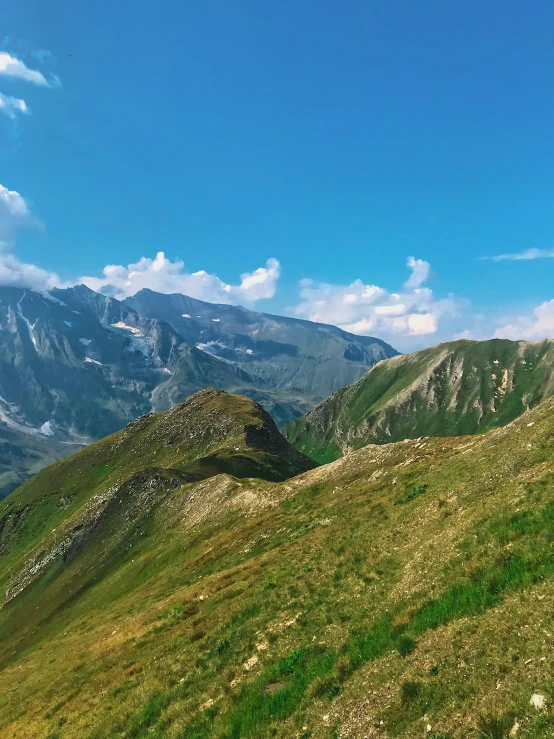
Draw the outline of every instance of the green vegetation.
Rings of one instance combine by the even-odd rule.
[[[477,728],[479,739],[508,739],[511,730],[514,722],[512,718],[508,717],[496,717],[480,717],[478,721]]]
[[[554,673],[551,656],[554,627],[554,401],[546,401],[508,427],[470,438],[432,438],[364,448],[331,465],[314,469],[271,432],[250,400],[207,392],[174,412],[138,420],[129,429],[45,470],[0,506],[0,584],[6,596],[0,609],[0,733],[9,737],[212,739],[272,737],[360,737],[375,731],[386,737],[451,739],[508,736],[517,719],[519,736],[537,739],[554,733]],[[216,465],[233,463],[234,451],[242,464],[267,475],[264,480],[233,476]],[[542,711],[529,704],[536,693],[545,699]]]
[[[425,492],[427,488],[427,484],[419,484],[410,490],[403,496],[395,501],[395,505],[402,505],[407,503],[413,500],[421,495]]]
[[[326,463],[337,459],[349,449],[358,449],[370,443],[382,444],[409,438],[471,434],[480,433],[506,424],[553,393],[554,341],[530,342],[494,339],[489,341],[457,341],[439,345],[422,351],[381,361],[357,382],[336,392],[301,418],[286,425],[282,432],[296,448],[320,463]]]

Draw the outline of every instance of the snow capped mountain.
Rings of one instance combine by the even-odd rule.
[[[209,386],[250,396],[262,404],[281,426],[304,413],[338,386],[359,378],[377,360],[396,352],[378,340],[350,336],[339,330],[302,321],[259,314],[239,307],[202,303],[183,296],[168,296],[145,291],[124,302],[99,294],[82,285],[47,292],[0,286],[0,442],[7,431],[17,435],[19,454],[7,455],[5,468],[15,473],[4,488],[0,458],[0,498],[27,474],[29,465],[20,463],[32,438],[34,446],[48,450],[48,462],[63,455],[69,446],[86,444],[118,430],[134,418],[153,411],[166,410],[198,390]]]

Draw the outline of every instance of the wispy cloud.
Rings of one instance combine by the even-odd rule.
[[[508,253],[492,256],[481,257],[480,259],[494,262],[507,261],[531,260],[545,258],[554,258],[554,249],[545,249],[531,248],[529,249],[515,253]]]
[[[10,96],[5,95],[0,92],[0,111],[10,118],[15,118],[17,114],[21,113],[24,114],[28,114],[29,110],[24,100]]]
[[[0,183],[0,245],[11,245],[15,237],[15,233],[18,227],[32,224],[34,220],[29,207],[25,199],[16,190],[10,190]]]
[[[409,278],[405,283],[405,288],[414,289],[418,288],[429,279],[431,268],[429,263],[421,259],[417,259],[411,256],[407,261],[407,267],[411,269],[412,273]]]
[[[498,338],[516,339],[539,340],[547,338],[554,338],[554,300],[546,301],[534,308],[531,312],[513,317],[507,320],[500,326],[496,330],[494,336]]]
[[[45,88],[61,87],[61,83],[58,77],[51,73],[43,73],[38,70],[29,68],[22,60],[5,51],[0,51],[0,78],[9,78],[26,82]],[[14,120],[18,114],[29,114],[29,109],[25,100],[0,93],[0,112]],[[38,50],[33,54],[41,61],[51,56],[50,52],[43,50]]]
[[[50,50],[40,49],[32,50],[30,54],[40,62],[43,63],[47,60],[52,59],[52,53]]]
[[[47,87],[52,85],[40,71],[31,69],[24,64],[26,63],[6,52],[0,52],[0,76],[10,77],[20,79],[41,86]]]
[[[34,264],[25,263],[20,260],[15,251],[15,239],[17,230],[23,227],[35,227],[41,225],[39,220],[34,217],[25,199],[16,190],[10,190],[0,183],[0,285],[6,285],[24,287],[31,287],[37,289],[51,289],[62,284],[60,279],[56,274],[43,269]]]

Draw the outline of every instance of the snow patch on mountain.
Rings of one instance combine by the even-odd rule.
[[[27,326],[30,338],[35,349],[38,353],[37,343],[33,331],[36,325],[36,320],[34,325],[32,325],[29,320],[25,317],[23,313],[21,304],[27,293],[26,291],[20,299],[17,304],[17,311],[22,320],[24,321]]]
[[[47,436],[52,436],[54,435],[54,431],[52,427],[52,421],[48,421],[43,424],[42,425],[39,430],[42,435]]]
[[[67,307],[66,303],[53,296],[49,293],[45,291],[39,290],[34,290],[33,292],[37,293],[39,295],[44,299],[62,306]]]
[[[216,348],[221,349],[225,349],[235,351],[232,347],[218,340],[214,340],[206,342],[202,343],[202,342],[196,344],[196,348],[200,349],[200,350],[212,355],[217,356],[212,349]]]
[[[140,329],[129,325],[124,323],[123,321],[119,321],[119,322],[110,324],[112,327],[125,330],[130,332],[138,337],[142,337],[143,335]]]

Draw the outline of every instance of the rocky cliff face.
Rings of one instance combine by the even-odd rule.
[[[215,305],[177,294],[165,295],[145,289],[123,302],[143,315],[166,322],[190,344],[245,370],[250,374],[260,378],[271,387],[293,389],[308,396],[317,402],[340,388],[357,380],[378,361],[396,355],[397,351],[381,340],[347,333],[336,327],[297,319],[254,312],[239,306]]]

